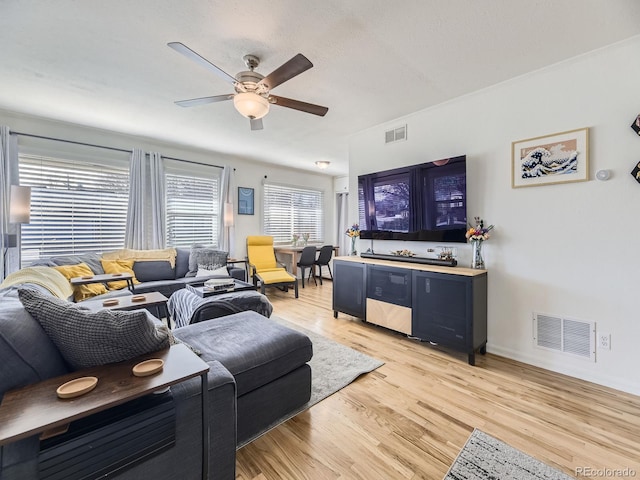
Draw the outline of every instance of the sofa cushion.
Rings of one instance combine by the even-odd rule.
[[[79,369],[127,360],[137,356],[169,347],[170,343],[170,335],[166,329],[149,319],[145,310],[125,311],[102,310],[94,313],[82,308],[81,304],[74,304],[22,287],[19,291],[19,297],[26,310],[39,322],[46,333],[60,351],[65,360],[75,369]]]
[[[136,277],[133,268],[134,260],[102,260],[101,262],[106,274],[107,273],[112,274],[128,274],[132,275],[132,282],[136,284],[140,283]],[[108,282],[108,286],[110,290],[117,290],[127,288],[128,284],[126,280],[120,280]]]
[[[52,257],[48,260],[57,266],[70,265],[76,265],[81,263],[85,263],[95,275],[103,274],[105,273],[100,262],[100,254],[92,252],[78,255],[60,256]]]
[[[26,311],[18,297],[18,287],[11,287],[0,290],[0,337],[0,363],[2,370],[0,377],[0,398],[9,390],[68,373],[68,369],[59,351],[46,334],[38,322]],[[41,291],[41,295],[48,295],[43,287],[34,286],[22,287]]]
[[[88,298],[108,292],[104,284],[100,283],[92,283],[94,284],[78,285],[73,287],[75,301],[81,301]],[[64,265],[53,267],[69,280],[76,277],[93,276],[94,274],[87,264],[83,263],[75,265]]]
[[[133,264],[133,269],[135,276],[140,282],[144,282],[162,280],[172,280],[176,278],[176,273],[170,262],[166,261],[150,260],[152,261],[135,261]]]
[[[207,362],[217,360],[227,368],[236,380],[238,397],[264,385],[296,369],[310,360],[312,356],[312,343],[306,335],[283,326],[253,311],[247,311],[174,329],[174,334],[177,338],[186,342],[202,352],[201,358]]]
[[[190,248],[177,248],[176,262],[175,271],[175,278],[182,278],[186,276],[189,270],[189,264]]]
[[[191,247],[189,259],[189,270],[185,277],[192,277],[196,276],[199,268],[210,270],[215,270],[221,267],[226,267],[227,263],[228,253],[217,249],[196,244]]]

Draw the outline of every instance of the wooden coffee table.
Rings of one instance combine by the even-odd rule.
[[[166,316],[167,324],[171,329],[170,317],[167,306],[168,298],[159,292],[150,292],[143,294],[126,295],[119,297],[115,297],[99,300],[85,300],[79,304],[93,312],[105,309],[114,310],[121,310],[125,311],[134,310],[150,307],[155,307],[156,311],[156,316],[160,319]],[[136,298],[141,298],[145,297],[141,300],[136,300]],[[109,302],[106,306],[105,302]],[[116,302],[115,304],[110,302]]]
[[[209,439],[207,374],[210,366],[182,344],[178,344],[164,350],[144,355],[133,360],[86,369],[50,379],[18,389],[6,392],[0,405],[0,445],[11,443],[31,436],[63,427],[71,422],[105,410],[197,376],[201,376],[202,454],[202,479],[208,478]],[[81,396],[70,399],[59,399],[56,393],[57,387],[71,380],[87,376],[98,377],[98,383],[93,390]],[[133,376],[132,367],[142,361],[153,358],[161,358],[165,362],[162,370],[156,374],[144,377]]]

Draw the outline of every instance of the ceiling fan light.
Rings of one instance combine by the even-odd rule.
[[[259,119],[263,117],[268,113],[270,105],[267,99],[257,94],[250,92],[242,92],[236,94],[233,99],[235,107],[240,114],[251,119]]]

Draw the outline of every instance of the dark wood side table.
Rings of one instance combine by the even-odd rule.
[[[165,316],[167,320],[167,326],[171,328],[170,316],[168,311],[167,304],[168,300],[166,296],[159,292],[150,292],[145,294],[133,295],[128,295],[120,297],[115,297],[99,300],[84,300],[78,304],[94,312],[105,309],[114,310],[135,310],[150,307],[155,307],[157,316],[160,320]],[[104,301],[118,301],[113,305],[104,305]],[[144,300],[138,301],[132,300],[137,297],[144,297]]]
[[[197,376],[201,376],[202,416],[202,478],[207,480],[209,455],[208,394],[207,372],[210,366],[182,344],[178,344],[164,350],[139,357],[134,360],[85,369],[50,379],[18,389],[6,392],[0,405],[0,446],[40,433],[62,427],[73,421],[124,403]],[[79,397],[68,399],[58,399],[56,392],[57,387],[73,379],[87,376],[94,376],[98,378],[97,386],[91,391]],[[132,372],[132,367],[140,362],[152,358],[160,358],[165,361],[163,370],[156,374],[145,377],[135,377]]]
[[[231,265],[242,264],[244,265],[245,270],[247,277],[247,281],[249,277],[249,270],[248,261],[247,259],[243,259],[229,258],[227,261],[227,266]]]
[[[120,274],[102,274],[84,277],[76,277],[69,279],[72,286],[84,285],[96,283],[104,283],[112,281],[125,280],[127,284],[128,289],[132,292],[134,292],[133,275],[126,273]]]

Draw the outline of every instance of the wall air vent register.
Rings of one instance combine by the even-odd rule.
[[[385,132],[385,144],[391,143],[407,139],[407,126],[406,124],[402,126]]]
[[[595,323],[566,318],[533,312],[533,329],[534,343],[536,347],[553,350],[578,356],[595,362]]]

